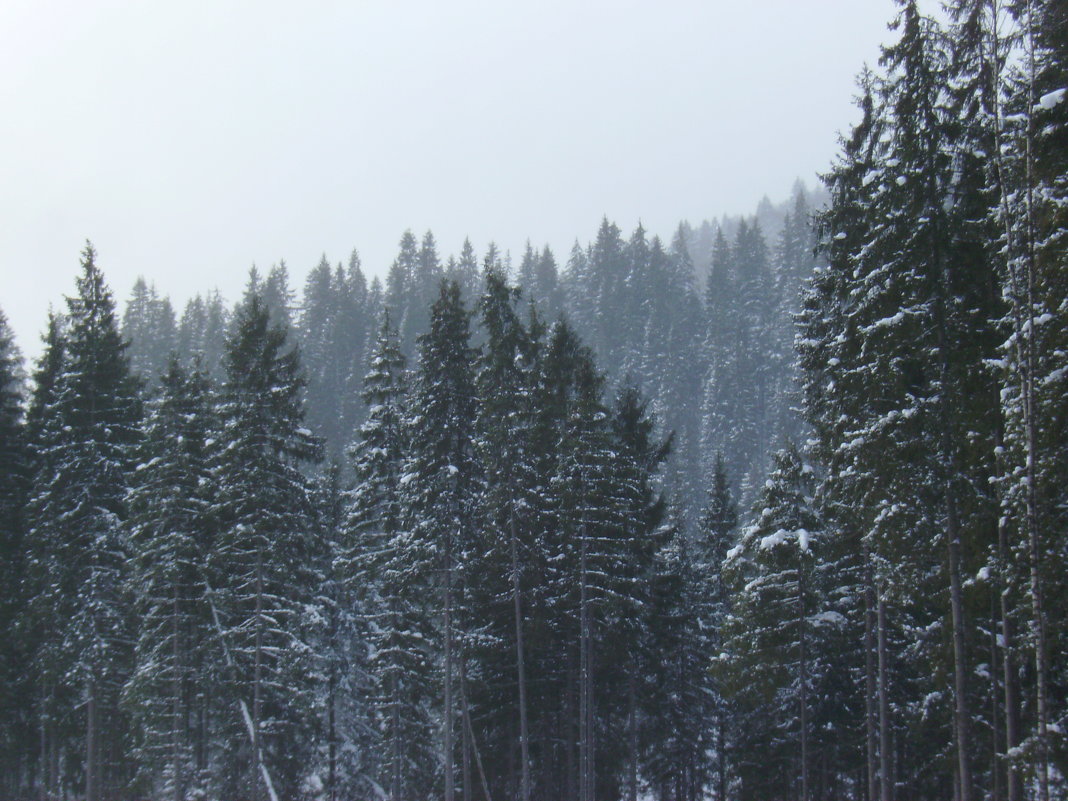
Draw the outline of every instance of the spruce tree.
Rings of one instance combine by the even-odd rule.
[[[464,568],[474,537],[482,481],[474,446],[475,394],[473,371],[474,355],[469,344],[469,314],[462,304],[459,284],[442,282],[439,295],[431,310],[429,331],[420,338],[420,361],[411,413],[410,438],[411,455],[406,466],[406,501],[412,509],[413,538],[436,572],[431,586],[436,610],[443,673],[441,704],[444,757],[444,797],[449,801],[455,797],[456,689],[459,676],[461,632],[458,626],[461,614],[458,603],[467,579]]]
[[[436,695],[433,655],[430,646],[433,637],[426,596],[432,580],[426,554],[418,548],[411,530],[411,518],[402,481],[409,449],[406,410],[408,399],[406,364],[398,335],[387,310],[375,343],[362,394],[369,411],[351,451],[355,484],[348,500],[345,547],[342,553],[346,582],[356,611],[363,616],[371,655],[366,666],[372,682],[371,711],[380,749],[377,780],[391,798],[404,798],[434,784],[437,753],[430,707]]]
[[[131,514],[126,522],[131,552],[130,588],[138,621],[134,669],[123,694],[139,734],[134,756],[142,773],[142,784],[163,798],[180,799],[208,789],[204,785],[205,772],[214,756],[209,721],[218,711],[209,704],[217,688],[212,669],[220,646],[213,628],[205,578],[216,535],[211,512],[214,482],[209,457],[211,439],[219,433],[213,419],[213,395],[206,376],[198,370],[187,372],[174,355],[162,379],[159,397],[150,403],[128,501]]]
[[[67,298],[67,328],[61,358],[57,347],[43,367],[33,416],[36,435],[33,445],[39,454],[34,477],[35,493],[30,502],[31,525],[29,533],[35,621],[46,628],[38,649],[37,666],[43,685],[55,688],[51,706],[43,715],[73,726],[80,748],[69,741],[56,744],[83,770],[82,789],[88,801],[104,798],[124,780],[127,767],[117,759],[128,729],[116,701],[130,667],[128,601],[125,593],[128,547],[122,524],[126,516],[126,496],[140,416],[137,382],[130,372],[125,343],[119,335],[113,298],[95,262],[96,252],[88,243],[82,255],[82,271],[77,281],[77,296]],[[47,368],[60,366],[57,374]]]
[[[24,576],[26,571],[23,512],[29,487],[29,457],[25,419],[24,375],[21,356],[4,313],[0,309],[0,629],[9,633],[0,647],[0,729],[0,750],[5,756],[0,759],[0,791],[14,797],[26,791],[32,755],[29,745],[32,728],[32,679],[26,668],[30,659],[26,641],[18,634],[26,603]]]
[[[319,460],[322,446],[303,425],[302,390],[304,386],[297,349],[288,349],[286,328],[271,321],[271,312],[253,286],[235,314],[226,352],[226,376],[218,412],[224,439],[218,443],[212,467],[218,493],[213,513],[220,527],[209,563],[209,601],[221,652],[220,672],[228,677],[220,696],[231,712],[222,729],[228,745],[220,759],[220,792],[232,798],[260,797],[263,791],[288,795],[296,791],[312,749],[317,693],[310,642],[322,619],[316,612],[315,589],[322,579],[324,551],[311,486],[298,467]]]

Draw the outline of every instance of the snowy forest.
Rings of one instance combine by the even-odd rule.
[[[1055,0],[954,0],[936,20],[904,0],[879,65],[858,75],[857,117],[816,192],[800,184],[781,206],[764,201],[756,215],[679,225],[669,241],[604,219],[591,240],[558,257],[547,247],[440,254],[433,234],[404,233],[384,280],[367,276],[358,256],[318,264],[295,290],[285,263],[250,272],[243,297],[231,306],[215,291],[193,297],[181,311],[142,278],[120,307],[88,242],[64,309],[49,313],[40,357],[26,365],[0,312],[0,796],[5,799],[271,801],[702,801],[887,801],[913,799],[1048,801],[1068,795],[1068,150],[1068,6]]]

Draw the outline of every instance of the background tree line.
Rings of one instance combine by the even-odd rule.
[[[89,247],[65,315],[52,315],[28,389],[6,324],[0,338],[4,582],[0,783],[9,797],[406,798],[751,799],[1054,798],[1065,792],[1066,604],[1068,301],[1065,236],[1068,201],[1068,12],[1054,2],[956,0],[941,23],[904,1],[879,69],[859,76],[860,117],[825,179],[831,199],[812,224],[806,193],[797,191],[771,249],[756,219],[678,230],[668,246],[639,227],[628,239],[606,219],[588,247],[575,246],[562,270],[548,249],[439,258],[433,236],[405,235],[385,282],[367,281],[357,258],[312,270],[298,304],[284,264],[250,278],[244,299],[231,310],[216,294],[193,299],[181,315],[140,281],[121,321]]]

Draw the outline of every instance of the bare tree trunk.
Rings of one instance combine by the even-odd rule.
[[[466,669],[466,654],[462,652],[460,658],[459,678],[460,684],[460,703],[462,720],[461,724],[462,742],[462,793],[464,801],[472,801],[472,792],[473,794],[471,767],[472,733],[470,729],[467,702]]]
[[[262,546],[257,544],[256,559],[256,597],[255,606],[256,622],[254,668],[252,745],[253,749],[253,775],[250,787],[258,788],[262,771],[262,759],[260,735],[262,708],[262,693],[261,689],[262,679],[263,629],[263,569]],[[258,798],[261,794],[254,789],[254,798]]]
[[[628,801],[637,801],[638,781],[638,746],[637,711],[636,668],[632,665],[628,681],[628,738],[629,754],[628,777]]]
[[[87,718],[85,779],[86,801],[98,801],[98,735],[96,722],[97,702],[95,677],[91,675],[87,680]]]
[[[520,773],[521,781],[520,801],[530,801],[531,794],[528,726],[524,645],[518,553],[518,536],[514,508],[510,515],[510,527],[512,574],[512,584],[516,639],[517,673],[519,700],[520,743],[521,759]]]
[[[892,801],[893,787],[891,760],[891,736],[890,723],[886,611],[881,589],[877,596],[878,665],[879,680],[878,685],[879,717],[879,759],[880,801]]]
[[[1003,117],[1001,111],[1003,50],[998,26],[1002,15],[1000,0],[989,0],[991,52],[987,60],[990,67],[990,109],[994,122],[994,160],[1007,257],[1004,266],[1011,291],[1013,320],[1022,394],[1025,398],[1029,395],[1023,336],[1023,317],[1020,306],[1021,290],[1016,269],[1013,265],[1013,257],[1017,250],[1016,239],[1009,207],[1009,189],[1003,153]],[[1014,653],[1014,634],[1008,596],[1011,585],[1008,566],[1011,550],[1009,546],[1006,515],[1002,510],[998,524],[998,548],[1004,691],[1006,752],[1011,753],[1020,742],[1019,725],[1020,707]],[[1023,794],[1022,776],[1012,759],[1007,761],[1007,781],[1008,801],[1021,801]],[[997,485],[999,489],[1005,472],[1003,462],[1003,423],[999,422],[996,455]],[[1030,410],[1025,400],[1025,417],[1030,418]],[[999,491],[999,508],[1004,505]]]
[[[172,762],[172,791],[174,801],[181,801],[184,791],[183,783],[181,779],[180,732],[181,708],[181,683],[179,633],[179,594],[177,584],[174,589],[172,601],[172,658],[174,662],[174,669],[171,730]]]
[[[46,699],[48,695],[48,688],[42,688],[40,699],[39,720],[40,727],[39,736],[39,762],[40,766],[39,795],[40,801],[47,799],[49,787],[49,775],[48,771],[49,761],[49,748]]]
[[[1009,597],[1012,584],[1009,568],[1011,550],[1008,540],[1008,524],[1006,511],[1003,507],[1002,493],[998,490],[999,509],[997,553],[1000,625],[1002,642],[1001,646],[1002,682],[1004,689],[1004,717],[1005,755],[1011,754],[1019,744],[1020,710],[1018,679],[1014,655],[1015,641]],[[1014,759],[1006,758],[1005,772],[1006,778],[1007,801],[1023,801],[1023,781]],[[996,486],[1000,488],[1004,473],[1002,423],[999,424],[996,454]]]
[[[331,666],[328,684],[328,695],[327,699],[328,715],[328,801],[336,801],[337,795],[337,743],[336,720],[336,685],[337,681],[336,674],[336,667]]]
[[[1036,712],[1038,731],[1039,759],[1038,769],[1039,801],[1049,801],[1048,706],[1048,689],[1047,636],[1042,583],[1040,572],[1041,555],[1036,490],[1036,468],[1037,454],[1035,392],[1036,381],[1035,342],[1036,311],[1035,306],[1036,244],[1034,186],[1034,157],[1033,152],[1036,61],[1035,57],[1036,43],[1033,2],[1026,2],[1026,44],[1028,60],[1027,104],[1025,145],[1026,199],[1025,265],[1024,288],[1026,294],[1023,321],[1024,331],[1017,331],[1017,340],[1020,351],[1020,377],[1023,405],[1026,454],[1025,468],[1027,481],[1025,491],[1027,540],[1030,566],[1030,590],[1032,606],[1031,627],[1035,645],[1036,689]]]
[[[579,682],[579,801],[593,801],[590,791],[590,742],[589,721],[590,691],[589,662],[589,634],[587,584],[587,544],[585,530],[583,530],[580,547],[580,651]]]
[[[721,708],[719,714],[717,737],[718,742],[717,753],[717,784],[718,790],[717,797],[717,801],[725,801],[726,797],[727,785],[726,747],[725,738],[725,724],[726,710],[722,708],[723,703],[721,698]]]
[[[961,545],[956,506],[950,478],[947,482],[947,518],[946,533],[950,575],[950,592],[954,662],[955,721],[961,801],[973,801],[974,788],[970,764],[970,715],[968,707],[966,683],[966,659],[964,633],[965,628],[961,572]]]
[[[392,724],[391,737],[391,801],[400,801],[402,797],[402,760],[401,756],[402,748],[400,731],[399,692],[395,669],[390,676],[391,709],[390,711]]]
[[[484,769],[471,721],[467,699],[466,686],[466,675],[462,665],[461,667],[461,711],[465,729],[471,745],[480,779],[485,801],[492,801],[487,778]]]
[[[445,669],[444,700],[444,768],[445,772],[444,795],[445,801],[454,801],[453,748],[453,710],[452,687],[453,658],[452,649],[452,582],[453,578],[452,551],[451,537],[446,546],[444,617],[445,639],[444,649]]]
[[[1000,741],[1000,733],[1002,728],[999,699],[1000,687],[996,669],[992,669],[998,664],[997,631],[998,627],[997,606],[995,601],[992,597],[991,601],[989,647],[990,651],[991,713],[991,743],[992,747],[991,778],[991,801],[1002,801],[1003,797],[1002,778],[1003,770],[998,758]]]
[[[870,550],[865,546],[865,589],[864,593],[865,611],[865,633],[864,638],[865,660],[865,714],[866,758],[868,801],[876,801],[879,795],[879,775],[876,760],[876,689],[874,632],[875,626],[875,594]]]
[[[809,801],[808,750],[808,701],[807,694],[808,672],[806,632],[806,607],[805,603],[806,577],[803,561],[804,553],[799,551],[798,573],[799,607],[798,611],[800,663],[800,706],[801,772],[801,801]]]
[[[1024,139],[1025,191],[1025,226],[1023,247],[1025,262],[1023,287],[1011,263],[1009,269],[1012,288],[1017,356],[1024,426],[1026,483],[1025,490],[1025,516],[1030,567],[1031,625],[1035,646],[1037,739],[1039,748],[1038,778],[1039,784],[1039,801],[1049,801],[1048,704],[1048,647],[1042,582],[1039,568],[1041,554],[1036,489],[1036,470],[1037,452],[1035,395],[1036,373],[1034,337],[1036,321],[1035,292],[1037,234],[1035,220],[1033,139],[1035,135],[1033,113],[1036,100],[1035,79],[1037,68],[1035,56],[1034,4],[1027,0],[1025,8],[1025,45],[1027,52],[1027,76],[1026,133]],[[1007,204],[1003,204],[1007,234],[1011,235]],[[1004,197],[1007,188],[1004,184],[1001,191]]]

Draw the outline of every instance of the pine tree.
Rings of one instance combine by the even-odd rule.
[[[26,791],[32,757],[29,744],[32,735],[31,678],[26,669],[29,656],[25,641],[17,633],[26,605],[24,575],[26,570],[23,513],[29,486],[30,455],[27,448],[24,400],[24,376],[21,357],[5,315],[0,309],[0,629],[9,633],[0,650],[0,750],[5,756],[0,759],[0,791],[13,797]]]
[[[149,286],[143,277],[139,277],[135,283],[132,294],[126,305],[122,320],[121,333],[128,343],[131,369],[149,387],[153,386],[166,367],[170,355],[177,347],[178,328],[173,308],[168,298],[160,298],[153,286]]]
[[[429,331],[420,338],[420,364],[412,407],[410,433],[411,456],[406,468],[407,501],[413,512],[413,537],[432,564],[436,574],[431,588],[439,616],[443,680],[441,711],[444,742],[444,798],[452,801],[455,793],[455,691],[459,664],[457,646],[461,639],[457,626],[460,611],[457,606],[465,579],[463,567],[473,541],[481,479],[474,448],[475,391],[473,373],[474,355],[469,345],[469,314],[463,306],[458,283],[443,283],[431,311]]]
[[[130,668],[128,606],[124,591],[128,548],[122,527],[133,446],[137,443],[140,412],[137,383],[131,374],[116,319],[114,301],[95,262],[95,251],[88,243],[82,255],[82,272],[77,281],[78,296],[68,298],[67,328],[61,358],[58,349],[48,356],[62,366],[57,375],[45,364],[39,374],[51,387],[39,385],[33,417],[36,434],[34,447],[40,455],[34,475],[35,494],[30,503],[31,572],[35,587],[34,618],[47,628],[37,653],[37,666],[43,685],[58,687],[51,709],[42,710],[45,717],[64,722],[74,719],[84,735],[79,755],[70,750],[67,757],[84,767],[84,792],[88,801],[104,798],[123,778],[126,768],[117,759],[127,727],[117,707],[117,696]],[[72,705],[71,691],[79,693],[81,701]],[[63,751],[72,748],[70,742],[57,744]]]
[[[813,763],[813,688],[819,685],[825,668],[816,638],[821,623],[837,623],[838,613],[825,608],[826,565],[820,560],[821,525],[812,504],[814,484],[811,468],[804,464],[795,448],[778,452],[775,467],[756,503],[756,519],[743,533],[740,543],[728,553],[723,575],[732,595],[731,611],[724,623],[724,652],[719,669],[725,687],[738,704],[739,757],[735,767],[741,782],[740,798],[759,798],[769,795],[809,799],[812,791],[811,774]]]
[[[694,544],[693,568],[698,584],[697,595],[691,602],[698,615],[696,636],[702,638],[706,656],[714,656],[722,651],[722,629],[730,608],[731,598],[723,577],[723,566],[729,551],[735,542],[739,517],[721,455],[716,456],[707,503],[700,518]],[[712,681],[713,687],[703,700],[711,706],[709,736],[715,741],[712,749],[716,762],[714,770],[716,799],[726,799],[729,785],[729,766],[728,749],[734,737],[734,707],[720,682]]]
[[[480,466],[491,479],[483,496],[483,524],[488,535],[477,550],[482,557],[469,563],[468,571],[485,579],[470,588],[472,604],[490,618],[484,638],[492,636],[495,650],[513,657],[485,667],[494,672],[483,680],[488,684],[512,685],[514,672],[515,697],[496,699],[496,706],[513,718],[495,722],[502,731],[519,730],[519,798],[528,801],[532,792],[529,694],[528,689],[528,648],[525,641],[530,598],[525,586],[532,581],[530,568],[539,559],[539,544],[535,539],[534,511],[540,504],[533,437],[534,410],[530,406],[537,374],[536,344],[520,320],[517,308],[518,290],[508,288],[505,277],[493,269],[485,274],[485,292],[479,304],[486,341],[479,363],[476,381],[478,396],[477,443]],[[532,271],[536,257],[530,247],[523,263]]]
[[[404,354],[387,310],[374,347],[369,371],[364,380],[364,398],[369,412],[351,452],[355,484],[349,499],[346,548],[342,555],[349,589],[359,612],[365,616],[371,654],[367,666],[372,682],[372,717],[379,734],[380,751],[378,781],[392,800],[408,797],[435,783],[437,752],[429,710],[435,696],[430,621],[426,613],[426,593],[432,578],[425,558],[411,534],[411,515],[404,503],[404,468],[408,450],[408,433],[405,421],[408,390]]]
[[[227,677],[223,697],[231,713],[224,730],[228,745],[221,762],[221,793],[234,798],[259,797],[262,791],[291,795],[297,787],[311,749],[317,687],[309,678],[314,658],[308,643],[321,623],[313,594],[322,577],[323,547],[309,483],[297,467],[320,458],[320,443],[304,428],[301,395],[304,384],[296,349],[286,349],[287,335],[281,324],[272,324],[270,311],[253,285],[235,314],[226,354],[226,376],[219,411],[224,437],[214,458],[213,471],[219,492],[214,511],[220,529],[209,564],[209,599],[223,658],[220,669]]]
[[[136,756],[145,785],[163,798],[179,800],[197,792],[205,792],[204,775],[213,756],[208,721],[219,711],[209,706],[216,684],[211,669],[220,646],[213,628],[205,581],[207,566],[216,536],[211,513],[214,483],[209,461],[210,441],[217,433],[213,418],[211,387],[201,371],[186,372],[175,355],[162,379],[160,396],[150,405],[128,502],[130,515],[127,521],[132,560],[130,583],[138,623],[134,670],[124,690],[125,700],[139,732]]]

